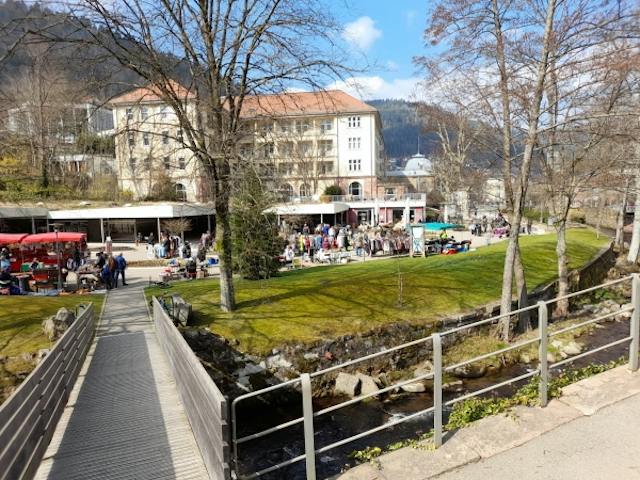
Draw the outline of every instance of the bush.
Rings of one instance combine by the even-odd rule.
[[[343,195],[343,191],[341,187],[337,185],[334,184],[326,187],[323,193],[323,195],[328,196]]]
[[[569,219],[570,221],[578,223],[585,224],[586,222],[586,216],[584,212],[579,211],[575,211],[570,214]]]

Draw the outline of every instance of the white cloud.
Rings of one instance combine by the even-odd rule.
[[[341,36],[347,41],[347,42],[363,51],[367,50],[372,46],[374,42],[382,36],[382,31],[376,28],[374,20],[367,16],[362,16],[352,22],[346,24]]]
[[[363,100],[380,99],[413,99],[416,93],[416,88],[420,82],[420,78],[399,78],[388,81],[379,76],[362,76],[358,77],[352,77],[345,80],[337,81],[327,87],[331,89],[340,89],[354,96]]]

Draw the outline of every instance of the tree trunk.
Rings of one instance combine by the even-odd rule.
[[[220,290],[220,308],[224,311],[229,312],[235,310],[235,296],[233,280],[232,247],[232,241],[229,208],[229,193],[217,184],[215,191],[216,231],[216,237],[219,241],[221,251],[219,252]]]
[[[518,296],[518,309],[526,308],[529,304],[528,299],[528,293],[524,268],[522,261],[520,247],[519,249],[519,242],[516,246],[516,253],[514,261],[514,271]],[[519,313],[518,320],[518,332],[521,333],[527,331],[530,325],[530,311]]]
[[[513,209],[513,221],[510,232],[503,271],[503,277],[501,301],[501,314],[505,315],[511,310],[512,294],[513,270],[518,244],[523,209],[530,172],[534,146],[538,135],[538,125],[542,100],[544,93],[545,79],[549,62],[550,45],[556,8],[556,0],[549,0],[546,13],[544,36],[540,59],[538,66],[535,91],[531,106],[528,125],[528,130],[519,177],[517,181]],[[510,315],[501,319],[503,339],[509,342],[510,332]]]
[[[564,219],[559,222],[557,229],[557,237],[556,250],[557,258],[558,280],[558,296],[564,296],[569,294],[568,261],[566,250],[566,219]],[[555,314],[558,316],[564,317],[568,314],[569,304],[568,298],[563,300],[559,300],[556,304]]]
[[[628,179],[624,192],[621,204],[618,213],[617,217],[616,230],[614,244],[620,254],[624,253],[624,220],[626,209],[629,190],[630,182]]]
[[[629,250],[627,260],[630,263],[635,263],[637,262],[640,249],[640,205],[638,205],[640,198],[640,143],[636,147],[637,161],[639,165],[636,172],[634,189],[635,197],[635,206],[632,236]]]
[[[518,231],[512,225],[505,257],[503,276],[501,303],[500,313],[504,315],[511,311],[512,301],[512,292],[516,252],[518,249]],[[507,342],[510,337],[510,316],[506,316],[500,320],[502,327],[502,338]]]

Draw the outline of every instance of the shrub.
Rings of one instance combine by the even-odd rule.
[[[343,195],[343,191],[341,187],[337,185],[334,184],[326,187],[323,193],[323,195],[328,196]]]

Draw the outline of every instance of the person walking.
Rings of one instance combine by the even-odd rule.
[[[100,273],[103,282],[107,290],[110,290],[112,287],[112,273],[110,269],[109,268],[109,262],[105,262]]]
[[[113,282],[115,275],[116,267],[116,263],[115,259],[113,255],[109,255],[107,262],[108,269],[110,273],[111,280],[111,284],[113,287]]]
[[[118,286],[118,280],[121,275],[122,278],[122,285],[127,286],[125,278],[125,271],[127,267],[127,263],[122,253],[118,253],[120,254],[115,258],[115,264],[114,285],[116,289]]]

